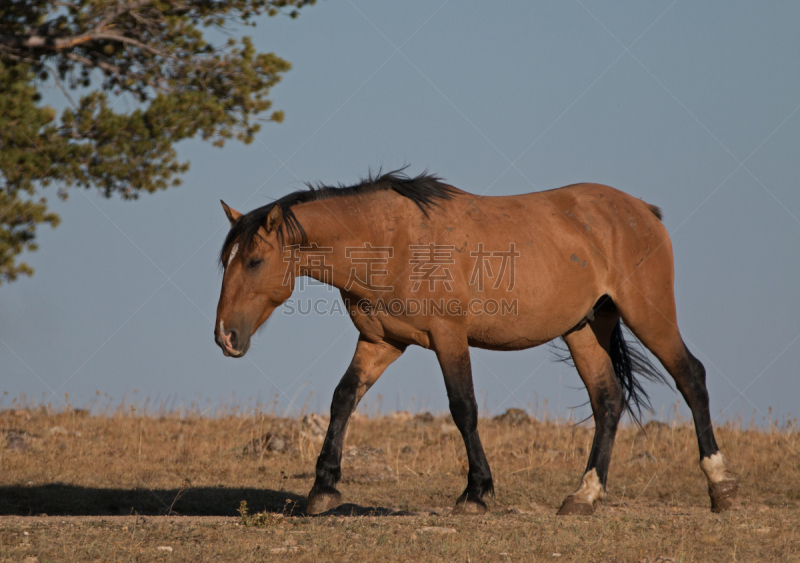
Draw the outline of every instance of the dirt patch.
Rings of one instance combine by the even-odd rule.
[[[375,483],[387,481],[397,481],[397,473],[389,466],[383,449],[369,446],[358,448],[354,447],[346,448],[342,458],[343,483]]]

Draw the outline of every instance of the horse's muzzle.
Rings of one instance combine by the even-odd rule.
[[[225,356],[238,358],[244,356],[249,347],[250,341],[249,337],[242,338],[240,332],[234,328],[228,331],[222,328],[215,332],[215,340],[222,350]]]

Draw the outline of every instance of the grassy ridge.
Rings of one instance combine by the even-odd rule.
[[[371,560],[476,561],[559,560],[674,561],[800,560],[800,435],[791,424],[782,428],[744,428],[731,424],[718,428],[718,441],[740,477],[741,506],[726,515],[710,515],[705,480],[698,467],[696,441],[691,423],[649,423],[644,431],[628,425],[618,433],[610,472],[608,498],[592,517],[554,518],[563,498],[577,487],[592,439],[591,422],[582,425],[532,420],[522,413],[481,421],[479,428],[494,475],[497,495],[490,503],[491,513],[480,518],[448,517],[448,510],[465,485],[466,460],[460,435],[447,417],[396,415],[376,418],[356,417],[347,434],[341,490],[348,504],[335,515],[316,518],[302,517],[326,420],[312,414],[295,420],[259,415],[206,418],[198,416],[90,416],[84,411],[52,414],[40,409],[0,412],[0,560],[18,561],[33,555],[43,560],[150,559],[224,559]],[[244,500],[250,513],[243,519],[239,509]]]

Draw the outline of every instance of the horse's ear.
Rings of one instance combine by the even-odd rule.
[[[224,201],[220,200],[224,211],[228,219],[232,225],[238,218],[242,216],[241,213],[229,207]]]
[[[273,231],[279,226],[282,221],[282,211],[279,205],[274,205],[268,214],[264,228],[268,234]]]

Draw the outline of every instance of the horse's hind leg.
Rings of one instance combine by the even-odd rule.
[[[738,493],[738,484],[736,476],[727,469],[725,460],[716,443],[710,416],[709,398],[705,382],[706,376],[703,364],[693,356],[682,341],[683,353],[673,365],[672,369],[666,367],[675,380],[678,388],[691,408],[695,425],[701,458],[700,465],[707,478],[709,495],[712,503],[711,510],[715,512],[722,512],[731,508]]]
[[[308,496],[307,514],[320,514],[341,504],[341,495],[335,487],[341,477],[341,467],[342,449],[346,427],[350,416],[365,393],[391,363],[401,355],[405,348],[404,344],[383,342],[375,343],[360,338],[353,359],[333,394],[330,421],[326,436],[316,464],[316,477],[315,482]]]
[[[726,462],[717,445],[710,416],[709,397],[706,385],[706,373],[703,364],[691,354],[682,339],[678,331],[672,287],[646,295],[636,287],[629,286],[624,299],[615,300],[624,321],[634,334],[659,360],[675,381],[678,389],[691,409],[697,436],[700,456],[700,465],[707,478],[712,512],[721,512],[730,509],[738,493],[737,477],[727,469]],[[642,282],[641,287],[648,287]]]
[[[598,314],[592,323],[564,336],[577,370],[589,393],[595,424],[595,434],[587,465],[578,490],[565,499],[557,514],[562,515],[580,514],[587,515],[594,513],[594,503],[605,498],[605,490],[610,460],[617,427],[624,407],[623,390],[616,376],[609,352],[612,331],[618,320],[618,316],[613,313]]]

